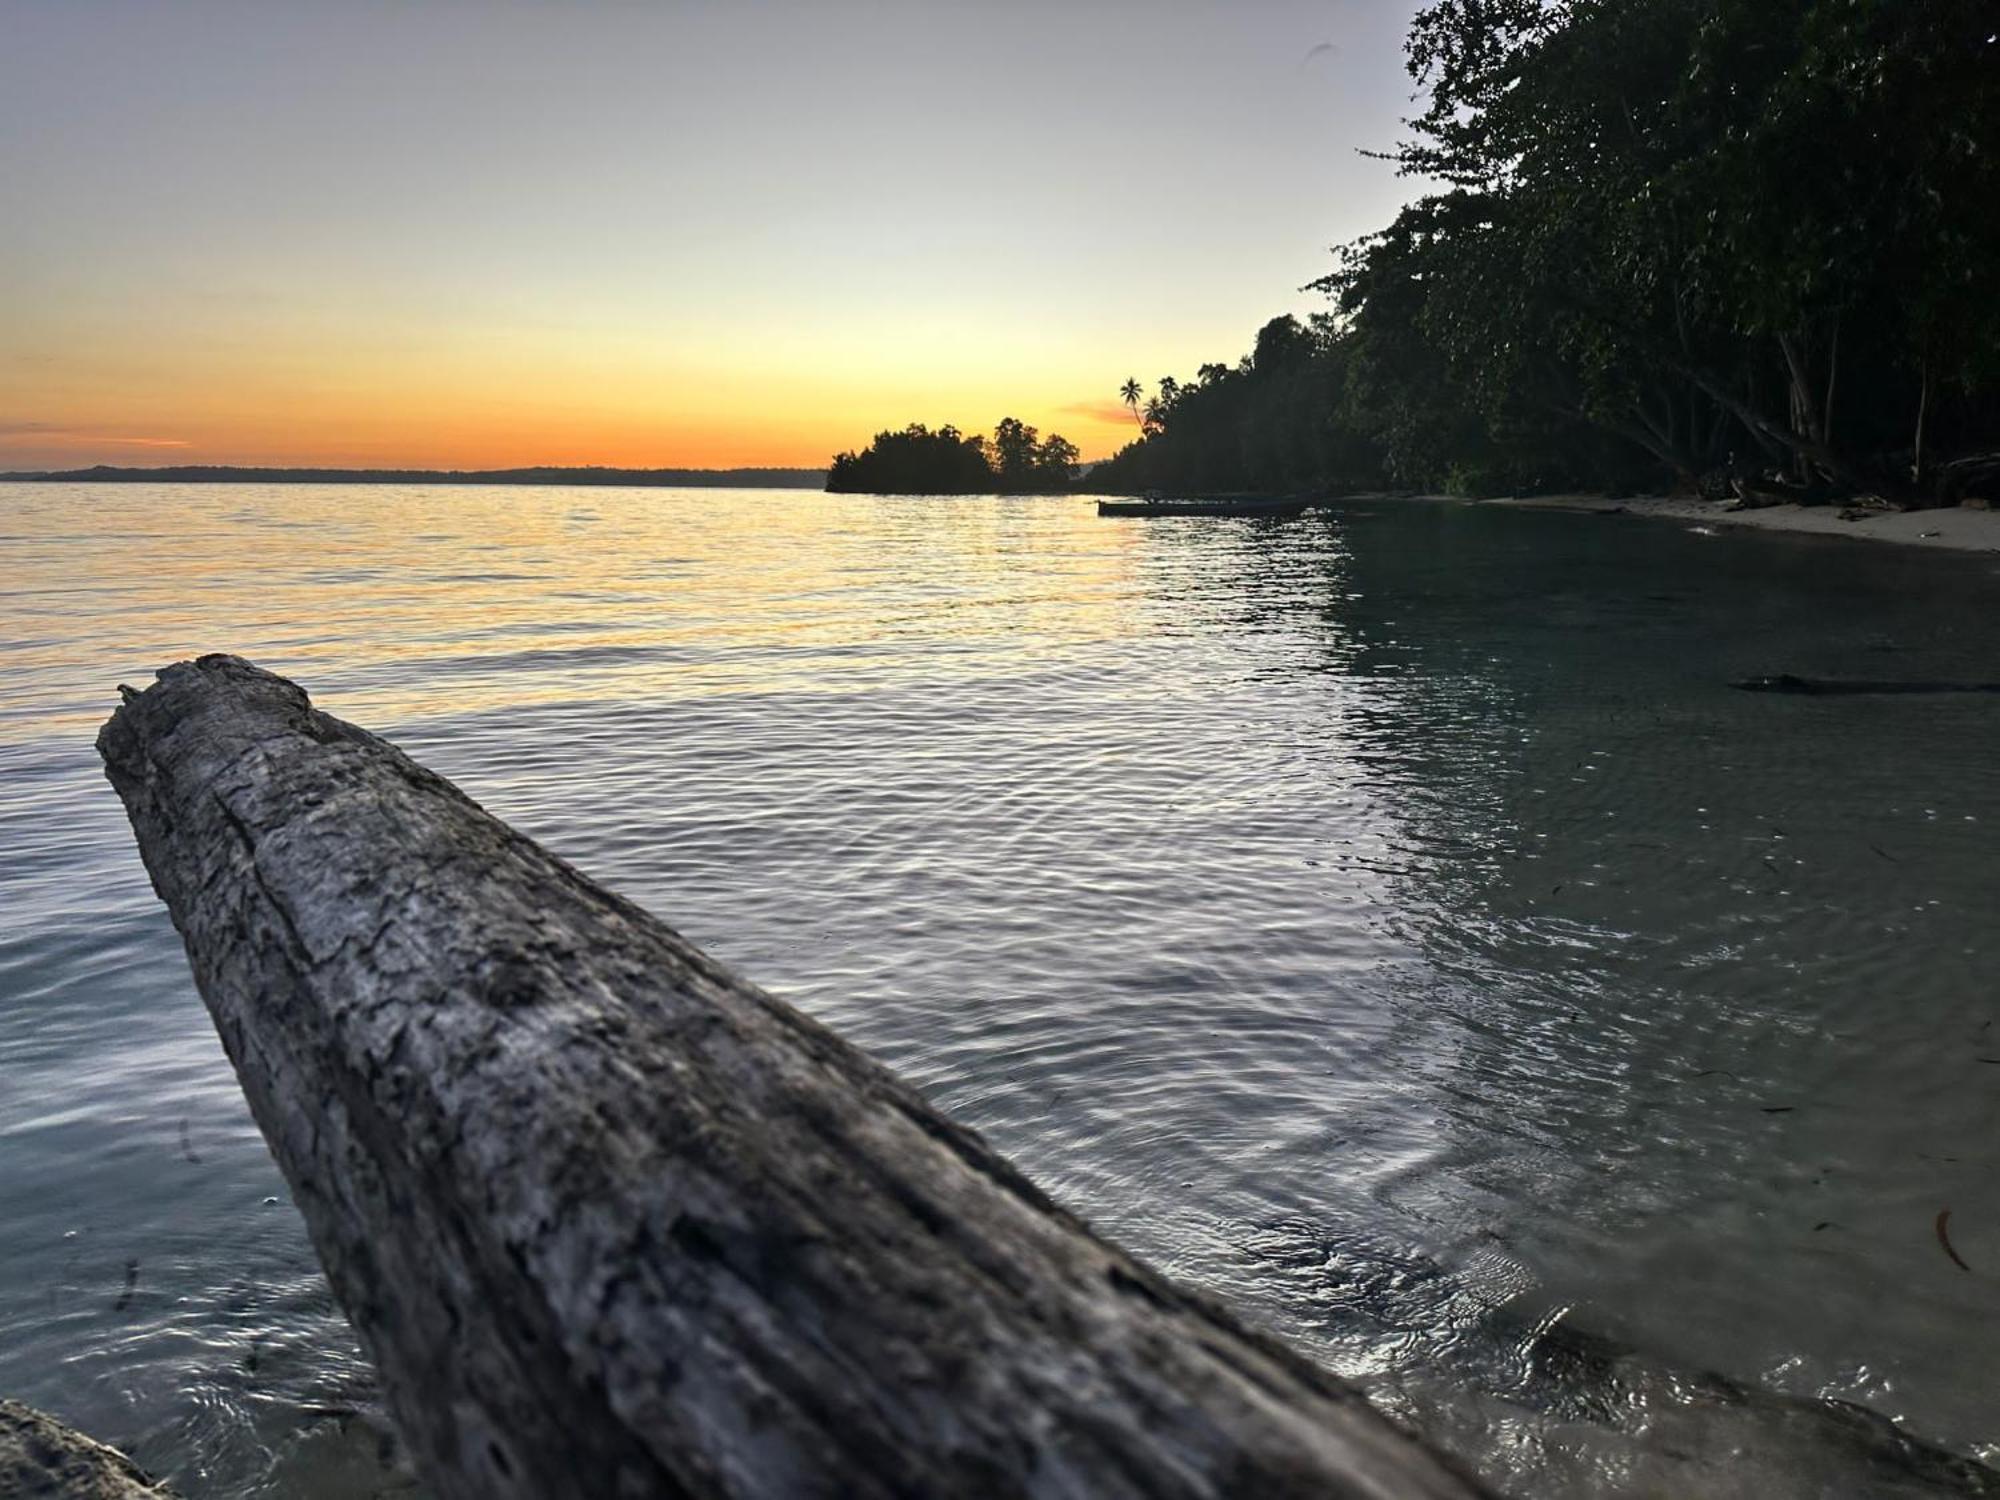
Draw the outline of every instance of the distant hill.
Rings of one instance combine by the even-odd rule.
[[[0,473],[0,481],[59,482],[350,483],[488,484],[821,489],[827,471],[795,468],[689,469],[627,469],[598,467],[537,467],[483,471],[398,469],[268,468],[199,465],[133,468],[100,465],[79,470]]]

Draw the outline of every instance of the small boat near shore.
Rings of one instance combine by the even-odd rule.
[[[1317,497],[1309,495],[1275,496],[1241,495],[1212,495],[1184,497],[1143,496],[1125,500],[1102,499],[1098,503],[1098,515],[1115,517],[1236,516],[1288,518],[1297,516],[1317,502]]]

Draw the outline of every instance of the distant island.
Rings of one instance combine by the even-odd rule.
[[[642,469],[550,466],[479,471],[407,469],[276,468],[201,465],[134,468],[99,465],[79,470],[0,473],[0,482],[86,482],[331,483],[344,484],[401,483],[485,485],[569,485],[820,489],[826,477],[825,470],[793,468],[685,469]]]
[[[1043,494],[1067,492],[1075,481],[1079,449],[1058,433],[1042,440],[1036,428],[1009,416],[997,424],[993,437],[963,434],[951,424],[934,431],[917,422],[899,432],[881,431],[864,451],[837,454],[825,478],[825,489],[831,493],[911,494]]]

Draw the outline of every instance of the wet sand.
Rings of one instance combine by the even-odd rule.
[[[1808,507],[1793,505],[1731,511],[1725,502],[1675,497],[1643,497],[1614,499],[1601,496],[1569,495],[1515,498],[1469,502],[1495,506],[1629,515],[1687,522],[1694,525],[1728,526],[1889,542],[1909,546],[1976,552],[2000,552],[2000,511],[1952,508],[1899,512],[1873,512],[1859,520],[1840,519],[1848,507],[1839,505]]]

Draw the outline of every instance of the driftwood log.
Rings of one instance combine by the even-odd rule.
[[[258,1122],[291,1185],[330,1281],[379,1370],[392,1414],[426,1481],[440,1497],[865,1496],[1326,1496],[1413,1500],[1484,1492],[1335,1378],[1094,1236],[985,1145],[855,1048],[711,960],[655,918],[594,883],[380,739],[313,709],[304,690],[234,657],[169,666],[105,725],[98,745]]]
[[[13,1401],[0,1401],[0,1496],[8,1500],[175,1500],[171,1491],[159,1485],[123,1455],[42,1412]]]

